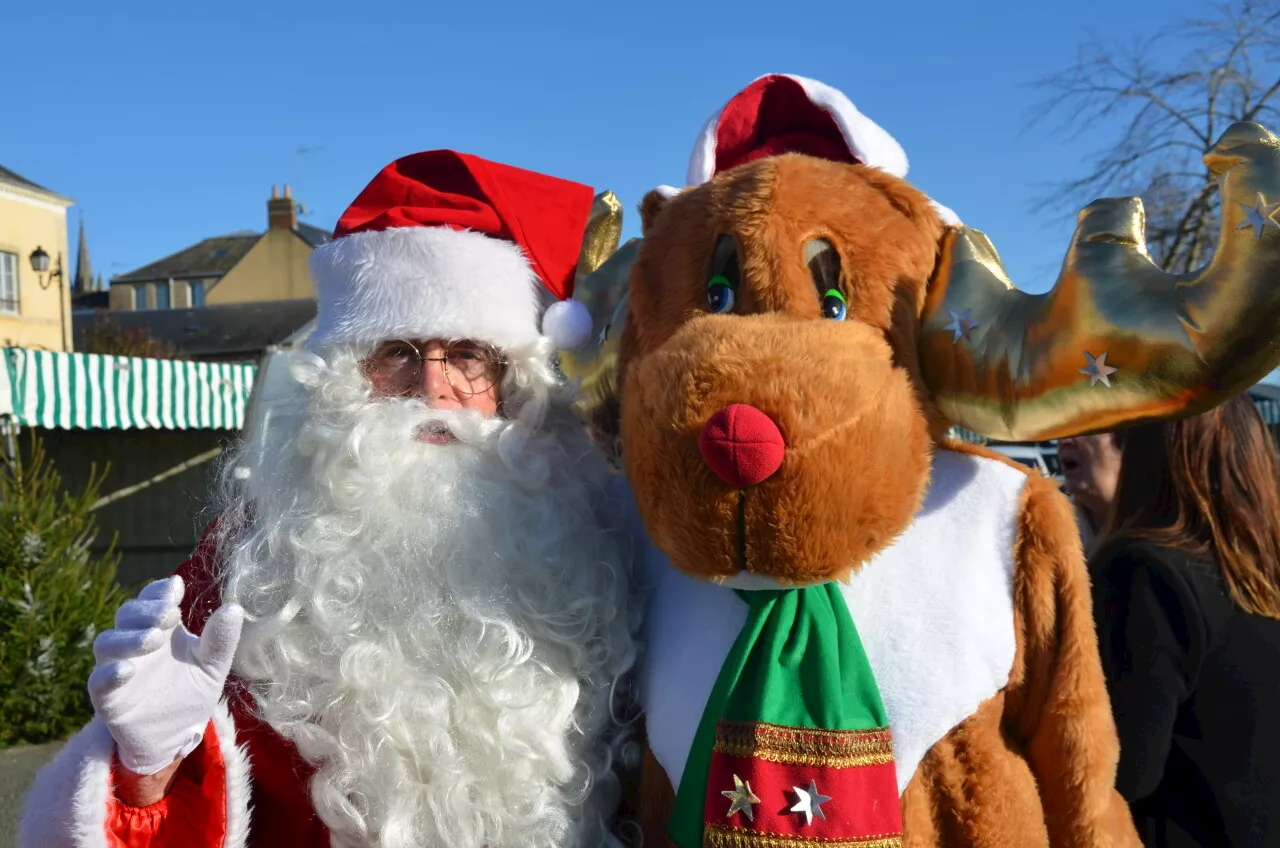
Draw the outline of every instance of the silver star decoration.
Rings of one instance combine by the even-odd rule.
[[[1275,220],[1273,216],[1280,207],[1280,203],[1267,204],[1262,193],[1258,192],[1256,196],[1256,205],[1252,206],[1244,203],[1239,203],[1245,211],[1245,220],[1237,226],[1237,230],[1252,227],[1255,232],[1255,237],[1260,239],[1263,231],[1269,226],[1280,230],[1280,223]]]
[[[807,790],[799,787],[792,787],[798,798],[797,802],[789,811],[804,814],[807,826],[812,824],[815,815],[820,819],[825,820],[825,815],[822,809],[822,805],[832,800],[830,796],[821,795],[816,786],[816,781],[812,780]]]
[[[734,789],[720,792],[723,796],[730,799],[732,803],[725,817],[731,817],[738,812],[743,812],[749,821],[754,821],[753,805],[761,803],[760,799],[752,792],[749,782],[745,782],[735,774],[733,778],[735,785]]]
[[[972,330],[980,323],[971,319],[971,309],[967,309],[958,315],[955,311],[948,310],[952,322],[943,328],[954,333],[953,344],[957,343],[963,338],[968,342]]]
[[[1096,358],[1087,351],[1083,352],[1089,364],[1084,368],[1079,369],[1078,373],[1084,374],[1090,377],[1090,387],[1094,386],[1101,381],[1107,388],[1111,388],[1110,375],[1116,373],[1119,369],[1106,363],[1107,352]]]

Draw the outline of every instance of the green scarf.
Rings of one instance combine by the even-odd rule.
[[[723,664],[701,720],[682,777],[669,826],[669,836],[682,848],[702,848],[710,776],[718,729],[725,721],[750,726],[763,724],[817,731],[870,731],[887,729],[888,723],[877,686],[850,613],[836,583],[793,589],[736,591],[750,607],[746,623]],[[897,815],[896,784],[892,802]]]

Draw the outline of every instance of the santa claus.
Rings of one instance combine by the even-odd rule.
[[[313,253],[319,317],[308,347],[292,362],[294,401],[227,466],[250,471],[227,486],[224,508],[192,559],[121,607],[113,630],[100,634],[89,689],[97,715],[38,777],[28,801],[20,843],[29,848],[64,846],[451,846],[599,846],[619,844],[610,829],[621,791],[616,771],[625,733],[614,709],[614,691],[634,660],[636,624],[628,540],[611,522],[610,474],[574,416],[552,361],[569,296],[593,193],[583,186],[446,150],[406,156],[383,169],[341,217],[333,240]]]

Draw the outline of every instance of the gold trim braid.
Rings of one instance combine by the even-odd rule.
[[[753,758],[782,764],[837,768],[846,768],[893,762],[891,735],[887,727],[863,731],[833,731],[787,727],[760,722],[740,722],[721,719],[718,724],[714,751],[727,756]]]
[[[703,848],[901,848],[903,844],[901,835],[877,835],[856,839],[830,839],[803,836],[762,834],[742,829],[708,823],[704,831]]]

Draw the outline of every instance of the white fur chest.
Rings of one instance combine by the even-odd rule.
[[[1024,474],[997,461],[939,449],[935,455],[929,493],[919,514],[895,544],[875,557],[842,589],[876,678],[893,733],[899,792],[904,790],[928,749],[1007,684],[1015,652],[1013,601],[1013,554]],[[717,675],[746,618],[746,607],[730,588],[691,578],[673,569],[660,551],[648,544],[645,570],[649,591],[644,662],[639,674],[650,747],[677,789],[693,738]]]

